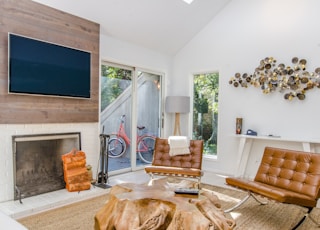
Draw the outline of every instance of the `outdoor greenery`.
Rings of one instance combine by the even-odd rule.
[[[202,139],[205,141],[205,145],[204,154],[209,155],[216,155],[217,151],[217,133],[218,115],[219,77],[219,73],[215,72],[215,73],[200,74],[194,75],[194,93],[193,126],[193,139]]]
[[[102,65],[101,68],[101,112],[116,99],[130,84],[131,79],[132,75],[132,71],[130,70],[110,66]]]

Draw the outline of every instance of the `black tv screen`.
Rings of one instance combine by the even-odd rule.
[[[34,39],[10,33],[8,35],[8,57],[9,55],[8,70],[9,77],[8,86],[9,93],[36,95],[56,96],[82,98],[90,98],[90,78],[91,54],[88,52],[55,44]]]

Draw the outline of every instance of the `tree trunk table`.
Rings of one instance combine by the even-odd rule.
[[[199,230],[218,229],[232,229],[236,226],[234,220],[226,217],[220,207],[219,199],[212,192],[206,191],[200,191],[199,195],[174,194],[174,189],[179,188],[191,188],[190,181],[181,181],[181,183],[169,183],[162,179],[155,182],[152,186],[129,183],[117,185],[112,187],[110,193],[109,198],[104,206],[98,212],[95,217],[95,230],[158,230],[195,229]]]

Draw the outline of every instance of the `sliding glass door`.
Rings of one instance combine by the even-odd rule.
[[[120,172],[133,170],[151,163],[152,159],[153,147],[155,137],[160,136],[161,130],[161,75],[147,72],[131,67],[111,63],[103,62],[101,69],[101,113],[100,118],[101,132],[110,135],[109,149],[108,154],[108,171]]]

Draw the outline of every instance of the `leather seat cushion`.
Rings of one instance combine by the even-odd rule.
[[[146,165],[145,170],[147,173],[162,174],[171,174],[185,176],[195,177],[199,177],[203,175],[203,173],[200,169],[186,168],[176,167],[158,166],[147,166]]]
[[[229,177],[231,178],[226,178],[226,180],[227,184],[228,184],[241,189],[250,191],[256,194],[258,194],[276,201],[284,203],[296,204],[298,205],[310,207],[315,207],[317,202],[314,198],[301,193],[291,191],[286,189],[280,188],[274,186],[259,182],[241,178],[235,178]]]

